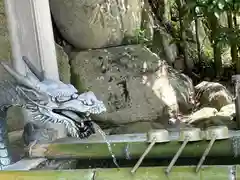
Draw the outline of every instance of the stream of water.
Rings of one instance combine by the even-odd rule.
[[[112,150],[111,144],[108,140],[105,133],[100,127],[101,126],[99,126],[95,123],[94,123],[97,130],[101,135],[106,143],[108,147],[108,149],[112,157],[113,161],[113,162],[116,166],[117,168],[121,168],[120,167],[117,162],[117,160]]]

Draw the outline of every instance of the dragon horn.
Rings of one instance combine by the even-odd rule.
[[[22,58],[25,63],[33,74],[40,80],[38,81],[43,81],[44,79],[44,73],[37,70],[37,69],[29,60],[26,56],[23,56]]]
[[[4,62],[0,62],[1,64],[8,73],[20,84],[24,85],[28,87],[33,88],[35,89],[34,84],[33,82],[32,82],[24,76],[18,73],[12,69],[6,64]]]

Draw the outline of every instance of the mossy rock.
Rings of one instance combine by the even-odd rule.
[[[114,0],[109,3],[108,1],[94,0],[95,1],[89,0],[85,1],[79,0],[73,0],[69,1],[63,0],[51,0],[49,1],[52,14],[57,27],[64,38],[68,42],[78,49],[91,49],[122,45],[121,44],[128,39],[133,39],[136,35],[136,30],[141,29],[142,23],[142,16],[146,17],[146,21],[150,20],[148,16],[145,15],[149,13],[142,14],[143,9],[147,9],[147,7],[143,6],[143,2],[138,0],[124,1],[120,3],[118,1]],[[146,22],[143,26],[146,27],[146,35],[151,37],[151,31],[152,27],[149,27]]]
[[[70,83],[70,76],[71,78],[70,69],[69,60],[68,56],[64,51],[64,50],[60,45],[56,44],[55,46],[56,48],[56,52],[58,64],[59,75],[60,80],[64,82],[65,83]]]
[[[168,114],[166,106],[168,106],[170,111],[175,109],[178,103],[180,106],[180,111],[184,112],[193,107],[190,101],[193,89],[192,83],[190,79],[168,66],[165,60],[153,53],[147,48],[141,45],[129,45],[123,46],[109,48],[84,51],[79,52],[71,61],[72,76],[74,76],[74,84],[76,88],[81,91],[86,90],[90,90],[94,92],[99,99],[103,101],[107,108],[108,112],[102,114],[94,118],[104,123],[121,124],[130,123],[141,121],[160,121],[161,123],[168,119]]]

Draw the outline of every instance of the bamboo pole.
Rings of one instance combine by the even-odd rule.
[[[59,158],[70,158],[89,159],[87,158],[96,159],[107,159],[111,158],[107,145],[104,141],[96,141],[89,139],[89,141],[79,140],[72,138],[67,138],[65,139],[59,140],[52,143],[42,144],[36,144],[30,147],[31,149],[27,148],[26,150],[29,154],[30,157],[44,157],[56,159]],[[109,137],[114,155],[118,158],[128,159],[131,158],[140,158],[142,154],[147,148],[150,144],[146,142],[146,138],[144,134],[140,134],[131,139],[130,136],[134,137],[134,135],[121,135],[109,136]],[[208,157],[232,156],[238,156],[238,151],[239,147],[238,142],[238,137],[232,137],[225,140],[217,140],[214,144],[209,153]],[[180,147],[181,143],[175,140],[169,142],[163,143],[156,143],[146,157],[147,158],[172,158]],[[182,152],[180,157],[196,157],[200,159],[208,145],[209,141],[203,140],[201,141],[188,143]]]
[[[171,173],[167,176],[164,171],[166,167],[140,167],[135,174],[130,173],[131,168],[125,168],[115,169],[111,168],[107,169],[88,169],[68,170],[54,171],[44,170],[20,171],[0,171],[0,179],[14,180],[18,179],[25,180],[36,179],[53,180],[66,179],[73,180],[77,179],[86,180],[123,180],[121,179],[128,180],[141,180],[145,179],[150,180],[180,180],[178,179],[185,180],[215,180],[238,179],[240,178],[239,171],[239,165],[235,166],[205,166],[197,173],[195,173],[195,167],[191,166],[184,166],[174,167]]]

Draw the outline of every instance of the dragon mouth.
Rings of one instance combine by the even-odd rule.
[[[90,118],[90,114],[89,112],[85,113],[79,112],[68,110],[54,109],[53,112],[57,114],[65,117],[66,118],[71,120],[75,123],[79,130],[79,132],[78,134],[81,139],[88,138],[90,135],[95,133],[94,126],[93,128],[93,123],[92,123]]]
[[[78,112],[70,110],[54,109],[53,108],[53,112],[57,114],[65,117],[72,120],[77,122],[81,122],[85,120],[89,120],[90,113],[88,112],[84,113],[82,112]]]

